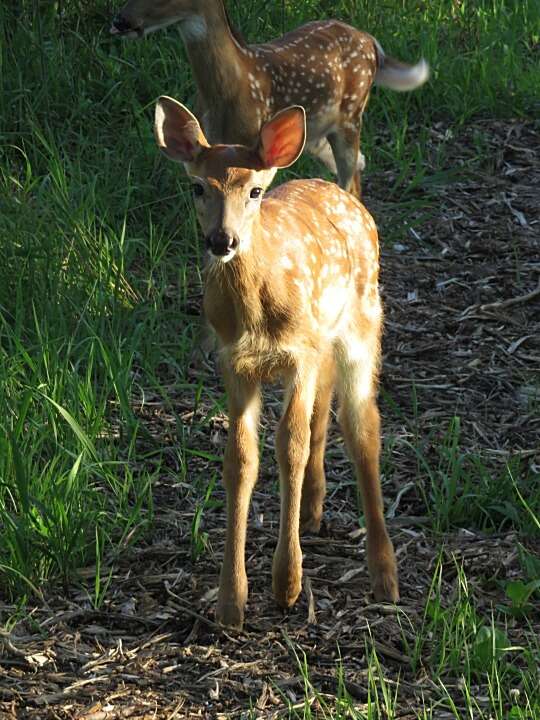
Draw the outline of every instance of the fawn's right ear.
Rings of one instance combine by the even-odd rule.
[[[154,132],[158,147],[171,159],[178,162],[193,162],[203,147],[210,147],[195,116],[184,106],[172,98],[162,95],[156,102]]]

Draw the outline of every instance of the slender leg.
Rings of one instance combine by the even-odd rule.
[[[360,142],[363,116],[366,107],[369,99],[369,91],[364,100],[359,114],[353,122],[355,126],[355,130],[352,131],[356,133],[357,143],[357,150],[358,154],[357,159],[357,163],[353,180],[353,188],[351,191],[360,201],[362,198],[362,187],[361,178],[366,165],[365,157],[361,151],[361,146]]]
[[[361,125],[362,125],[360,116],[356,132],[357,143],[357,163],[353,178],[351,193],[357,197],[360,201],[362,198],[362,185],[361,178],[366,164],[364,155],[360,150]]]
[[[337,169],[333,152],[331,147],[327,139],[323,137],[316,143],[312,143],[306,146],[305,151],[314,157],[318,158],[327,168],[332,174],[337,175]]]
[[[364,353],[356,353],[356,357],[345,354],[340,363],[339,391],[341,404],[339,417],[347,447],[356,469],[366,522],[367,534],[367,559],[373,592],[377,600],[397,601],[399,597],[397,570],[393,547],[385,526],[379,471],[380,441],[380,417],[374,394],[374,362],[370,358],[376,358],[376,351],[370,353],[370,347],[366,344]]]
[[[245,568],[245,548],[248,512],[251,494],[257,478],[259,456],[257,428],[260,405],[260,391],[257,383],[247,381],[226,371],[225,380],[228,394],[229,416],[229,434],[224,458],[223,477],[227,498],[227,525],[224,557],[221,572],[216,615],[219,622],[223,625],[241,628],[243,623],[244,608],[247,600],[248,586]]]
[[[362,196],[361,179],[360,171],[356,171],[353,177],[352,186],[350,192],[361,201]]]
[[[306,147],[306,152],[322,161],[323,163],[332,174],[337,175],[338,173],[336,162],[332,148],[327,138],[324,138],[317,143]],[[361,173],[365,168],[366,162],[363,154],[359,151],[357,160],[356,171],[353,178],[353,182],[354,188],[358,188],[358,194],[360,191],[360,184]]]
[[[303,478],[309,455],[310,439],[310,423],[315,398],[316,370],[310,368],[290,379],[287,389],[287,397],[284,413],[280,421],[276,439],[276,447],[280,473],[280,487],[281,509],[279,538],[273,561],[273,589],[276,600],[282,607],[289,607],[294,604],[301,590],[302,560],[299,536],[300,510]]]
[[[323,504],[326,491],[326,485],[324,469],[324,455],[327,429],[335,379],[335,362],[331,354],[326,361],[322,363],[319,372],[314,407],[310,427],[310,451],[303,482],[300,519],[301,532],[319,533],[323,511]]]
[[[328,135],[328,140],[331,146],[337,167],[338,183],[340,187],[356,195],[360,199],[361,188],[360,175],[360,168],[364,162],[364,158],[359,151],[359,128],[355,127],[341,128],[335,132]]]

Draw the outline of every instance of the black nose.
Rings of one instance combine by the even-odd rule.
[[[217,230],[210,234],[206,239],[207,246],[214,255],[219,256],[225,256],[238,245],[238,239],[230,235],[223,230]]]
[[[117,15],[113,20],[112,23],[116,30],[122,33],[129,32],[132,28],[129,22],[121,15]]]

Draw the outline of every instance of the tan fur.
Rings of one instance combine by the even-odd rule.
[[[242,626],[247,593],[244,553],[249,500],[257,477],[258,457],[257,429],[261,382],[281,380],[286,388],[284,411],[275,437],[281,489],[281,523],[273,567],[273,590],[279,605],[291,606],[300,594],[302,573],[299,529],[319,531],[325,487],[323,460],[327,424],[335,377],[340,405],[340,418],[348,449],[356,467],[366,516],[368,565],[376,599],[397,601],[398,583],[393,548],[386,531],[379,478],[380,424],[376,400],[382,314],[378,288],[378,238],[375,223],[361,202],[335,185],[321,180],[299,180],[282,184],[257,203],[250,199],[250,188],[268,185],[274,173],[270,168],[261,171],[237,167],[247,149],[217,146],[204,149],[186,166],[190,175],[205,184],[205,195],[194,203],[206,235],[220,228],[226,216],[228,231],[241,239],[228,258],[212,257],[206,270],[204,310],[221,343],[221,361],[228,397],[230,428],[224,463],[224,481],[227,492],[227,534],[216,616],[223,625]],[[302,144],[299,127],[275,117],[266,127],[286,144],[291,158]]]
[[[305,106],[308,122],[307,151],[320,158],[337,175],[340,186],[360,194],[360,172],[364,164],[359,148],[359,137],[364,109],[377,74],[390,59],[386,59],[380,46],[372,36],[336,20],[311,22],[271,42],[255,45],[244,44],[231,29],[222,0],[129,0],[114,20],[132,31],[123,30],[126,35],[143,34],[175,22],[179,23],[198,89],[198,111],[206,135],[211,143],[240,143],[252,147],[263,123],[284,107],[294,104]],[[426,74],[413,81],[406,89],[411,89],[425,82]],[[415,70],[411,65],[399,64],[403,75]]]

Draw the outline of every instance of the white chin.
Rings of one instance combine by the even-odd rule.
[[[233,259],[236,255],[236,249],[231,251],[225,255],[215,255],[210,251],[208,252],[210,259],[212,263],[227,263]]]
[[[113,25],[110,30],[110,34],[114,35],[118,35],[123,39],[135,39],[139,38],[139,34],[135,31],[121,32],[117,30]]]
[[[154,25],[156,26],[152,26],[143,28],[143,36],[145,37],[150,34],[159,30],[163,28],[161,27],[166,27],[166,25],[161,26],[159,25]]]

